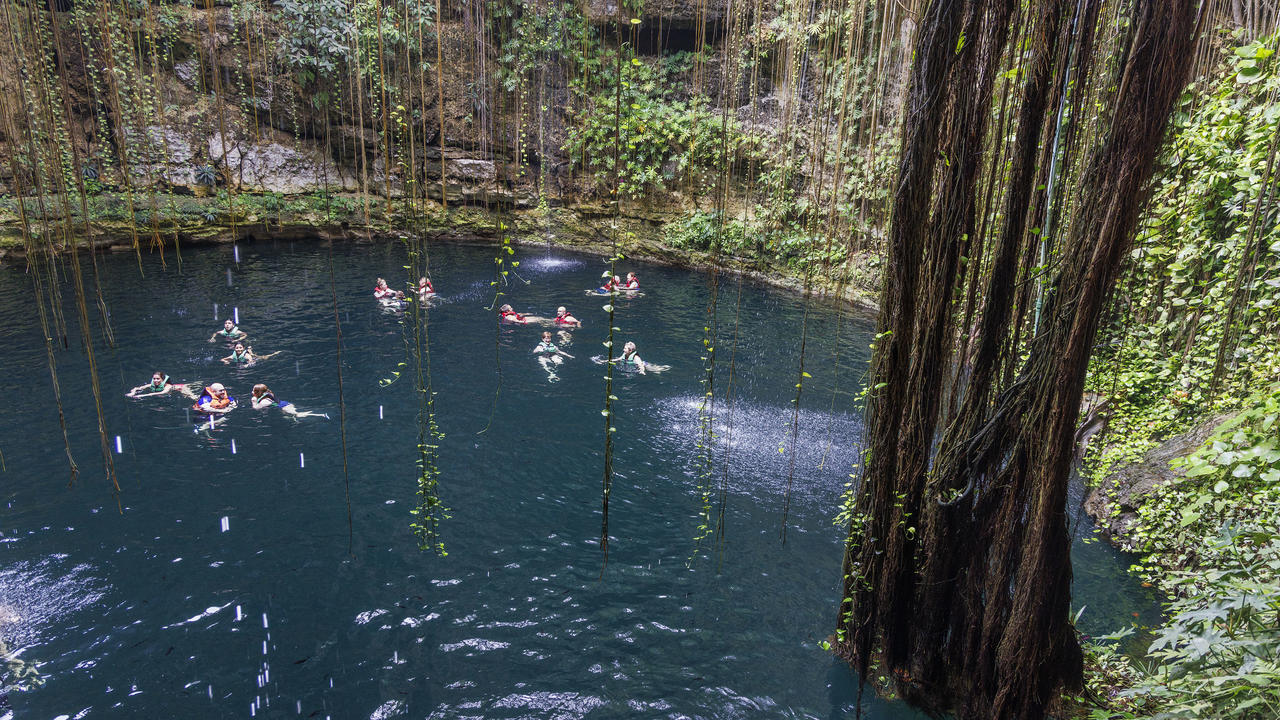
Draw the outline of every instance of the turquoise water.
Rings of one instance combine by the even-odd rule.
[[[695,552],[699,505],[695,467],[708,282],[703,274],[625,262],[619,270],[637,269],[645,295],[617,301],[618,344],[633,339],[645,360],[672,366],[662,375],[619,375],[608,567],[599,548],[605,368],[594,363],[607,325],[600,298],[586,296],[604,267],[598,258],[525,250],[503,300],[522,312],[551,316],[561,303],[584,320],[553,383],[531,354],[542,328],[494,326],[491,247],[449,245],[432,251],[431,361],[441,429],[441,493],[451,515],[442,526],[447,558],[420,552],[409,526],[415,495],[416,404],[408,377],[383,386],[406,358],[401,314],[382,308],[370,295],[376,276],[404,283],[404,248],[389,244],[338,244],[333,248],[342,331],[351,524],[342,469],[334,319],[325,246],[318,243],[255,244],[185,252],[181,272],[146,256],[142,278],[132,255],[101,259],[103,283],[118,347],[111,351],[95,336],[111,450],[122,489],[119,512],[99,452],[86,364],[74,329],[58,366],[79,479],[71,488],[29,281],[21,267],[0,267],[0,341],[5,349],[0,408],[0,534],[0,634],[44,682],[5,680],[16,717],[291,717],[374,718],[851,717],[918,718],[902,705],[859,696],[856,678],[818,646],[832,629],[839,592],[841,532],[831,523],[862,432],[853,402],[863,380],[872,324],[816,302],[811,304],[799,441],[792,449],[789,433],[805,307],[800,297],[747,283],[738,309],[736,280],[721,282],[718,389],[726,387],[735,312],[739,319],[732,415],[719,408],[717,474],[729,467],[724,552]],[[296,420],[243,405],[214,431],[195,432],[183,398],[127,399],[122,395],[158,369],[181,381],[221,382],[245,401],[254,382],[265,382],[283,399],[331,417]],[[1123,574],[1124,558],[1094,544],[1077,548],[1078,601],[1101,629],[1112,629],[1148,602]],[[232,314],[258,351],[282,353],[247,370],[222,366],[223,345],[205,341]],[[793,448],[795,467],[785,545],[779,539]]]

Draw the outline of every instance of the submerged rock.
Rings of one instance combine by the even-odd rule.
[[[1171,437],[1147,452],[1139,462],[1119,467],[1098,486],[1090,490],[1084,502],[1084,509],[1094,520],[1105,538],[1115,546],[1128,550],[1134,550],[1132,530],[1137,521],[1137,514],[1146,497],[1157,487],[1183,476],[1186,469],[1170,467],[1173,460],[1188,456],[1201,447],[1217,426],[1229,419],[1231,415],[1218,415],[1186,432]]]

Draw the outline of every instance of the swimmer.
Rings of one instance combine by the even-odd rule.
[[[622,355],[610,362],[618,363],[624,368],[628,367],[633,368],[640,374],[646,374],[646,372],[662,372],[670,368],[669,366],[650,363],[645,362],[638,356],[635,342],[628,341],[624,346]]]
[[[499,309],[499,317],[502,322],[517,324],[523,324],[547,322],[547,319],[539,316],[518,313],[508,304],[504,304]]]
[[[419,278],[417,289],[416,291],[420,301],[424,302],[430,298],[436,296],[436,293],[431,282],[427,277],[424,276]]]
[[[621,289],[622,289],[628,292],[634,292],[639,290],[638,280],[634,271],[627,273],[627,277],[626,282],[621,285]]]
[[[199,397],[193,407],[196,412],[204,414],[225,414],[236,407],[236,400],[229,396],[224,386],[220,383],[214,383],[205,388],[204,394]]]
[[[555,372],[555,368],[563,363],[563,358],[573,359],[573,356],[559,349],[552,341],[551,332],[544,330],[540,344],[534,348],[533,353],[538,356],[538,361],[547,372],[549,381],[555,381],[559,379]]]
[[[229,364],[242,365],[246,367],[250,366],[262,360],[278,355],[282,351],[260,355],[255,354],[251,347],[247,347],[242,343],[237,342],[234,347],[232,353],[228,356],[221,359],[224,364]]]
[[[564,327],[572,327],[581,328],[583,323],[567,311],[566,307],[561,306],[557,308],[556,315],[553,321],[557,326]]]
[[[621,279],[616,275],[610,276],[606,281],[596,292],[603,294],[611,294],[621,289],[622,285]]]
[[[375,297],[380,300],[398,300],[403,298],[404,294],[402,291],[392,290],[389,288],[385,279],[380,277],[376,281],[375,287],[373,293]]]
[[[295,418],[318,416],[329,420],[329,416],[325,413],[298,410],[294,404],[288,401],[277,400],[272,391],[264,383],[255,384],[252,390],[252,406],[256,409],[264,409],[274,405],[278,406],[283,413]]]
[[[150,383],[132,388],[125,396],[130,397],[150,397],[175,392],[182,394],[194,400],[198,397],[193,390],[186,383],[170,384],[168,376],[157,370],[153,375]],[[190,383],[197,385],[199,383]]]
[[[231,319],[227,319],[224,323],[224,329],[215,332],[207,341],[211,343],[221,339],[228,342],[247,340],[247,334],[240,330]]]

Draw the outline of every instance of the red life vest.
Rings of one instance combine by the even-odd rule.
[[[566,315],[562,316],[557,315],[555,319],[556,324],[561,325],[571,325],[577,323],[576,318],[572,318],[570,314],[566,313]]]
[[[514,318],[515,320],[523,322],[525,318],[523,315],[518,313],[514,311],[500,311],[501,318],[505,320],[505,319]]]

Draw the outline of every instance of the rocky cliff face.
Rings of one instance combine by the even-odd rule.
[[[68,132],[85,175],[111,190],[150,188],[198,195],[215,185],[243,192],[295,194],[334,191],[403,194],[414,178],[438,198],[444,192],[462,202],[504,197],[527,205],[540,184],[555,198],[589,197],[598,189],[574,167],[562,148],[572,112],[565,69],[548,60],[538,67],[537,107],[528,88],[504,89],[492,33],[480,32],[470,6],[445,7],[440,36],[443,71],[437,84],[433,19],[428,23],[421,68],[412,69],[399,97],[378,96],[371,85],[379,72],[404,72],[405,60],[392,54],[383,66],[363,61],[363,75],[326,78],[318,68],[309,79],[288,61],[289,43],[276,4],[223,1],[201,5],[156,3],[154,26],[139,23],[134,45],[108,53],[103,36],[85,35],[83,16],[74,16],[70,3],[53,16],[51,48],[57,46],[72,118]],[[724,1],[661,0],[646,5],[637,25],[614,0],[589,0],[582,8],[584,19],[604,42],[612,42],[614,23],[620,21],[641,54],[693,48],[700,39],[713,51],[700,83],[704,97],[718,97],[718,58],[726,30]],[[19,98],[34,91],[13,75],[33,57],[13,54],[7,46],[0,50],[0,91],[11,97],[10,114],[21,108]],[[17,125],[0,122],[0,156],[31,154],[31,139],[10,131]],[[0,162],[0,195],[17,190],[12,166]],[[348,88],[333,89],[324,79],[361,84],[367,99],[356,104]],[[132,60],[98,76],[99,65],[132,50]],[[396,106],[388,119],[374,105],[387,97]],[[411,133],[414,157],[406,157]],[[388,133],[397,148],[387,149]]]
[[[1185,473],[1185,469],[1171,467],[1172,461],[1189,455],[1201,446],[1219,425],[1231,416],[1225,415],[1212,418],[1185,433],[1174,436],[1147,452],[1140,462],[1118,468],[1097,487],[1091,490],[1085,500],[1084,509],[1095,521],[1106,539],[1121,549],[1134,550],[1131,532],[1136,522],[1138,511],[1147,495],[1160,485],[1174,481]]]

